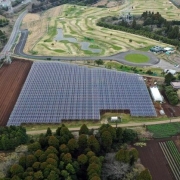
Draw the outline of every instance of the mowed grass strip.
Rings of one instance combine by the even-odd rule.
[[[149,57],[142,54],[129,54],[125,56],[125,60],[130,61],[128,62],[139,63],[144,63],[149,61]]]

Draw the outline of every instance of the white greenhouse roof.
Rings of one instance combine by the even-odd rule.
[[[153,98],[154,101],[158,101],[162,102],[163,100],[163,98],[158,89],[155,85],[154,87],[150,87],[151,94]]]

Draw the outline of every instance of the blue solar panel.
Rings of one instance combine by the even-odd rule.
[[[143,79],[140,75],[138,75],[98,68],[93,68],[81,67],[76,65],[54,62],[35,62],[32,67],[10,117],[7,125],[19,125],[22,123],[59,123],[63,120],[96,120],[100,119],[100,110],[106,109],[113,110],[118,110],[129,109],[132,116],[156,116],[156,112],[149,94]]]

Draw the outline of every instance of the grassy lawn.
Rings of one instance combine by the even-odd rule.
[[[141,54],[129,54],[125,56],[125,60],[130,61],[128,62],[139,63],[144,63],[149,61],[149,57]]]

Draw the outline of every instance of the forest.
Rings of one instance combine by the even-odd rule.
[[[127,180],[131,177],[136,180],[140,180],[144,179],[148,180],[152,180],[149,170],[145,168],[141,170],[136,169],[134,165],[139,157],[137,149],[127,144],[134,142],[137,138],[137,133],[131,129],[114,128],[108,124],[103,124],[95,134],[93,129],[89,130],[85,124],[82,125],[79,132],[79,135],[75,137],[63,123],[61,126],[57,128],[54,134],[49,127],[45,134],[41,134],[38,138],[30,138],[28,145],[28,153],[20,157],[19,162],[10,166],[5,180],[18,180],[23,179],[27,180],[38,179],[56,180],[54,179],[69,180],[114,180],[118,179]]]

